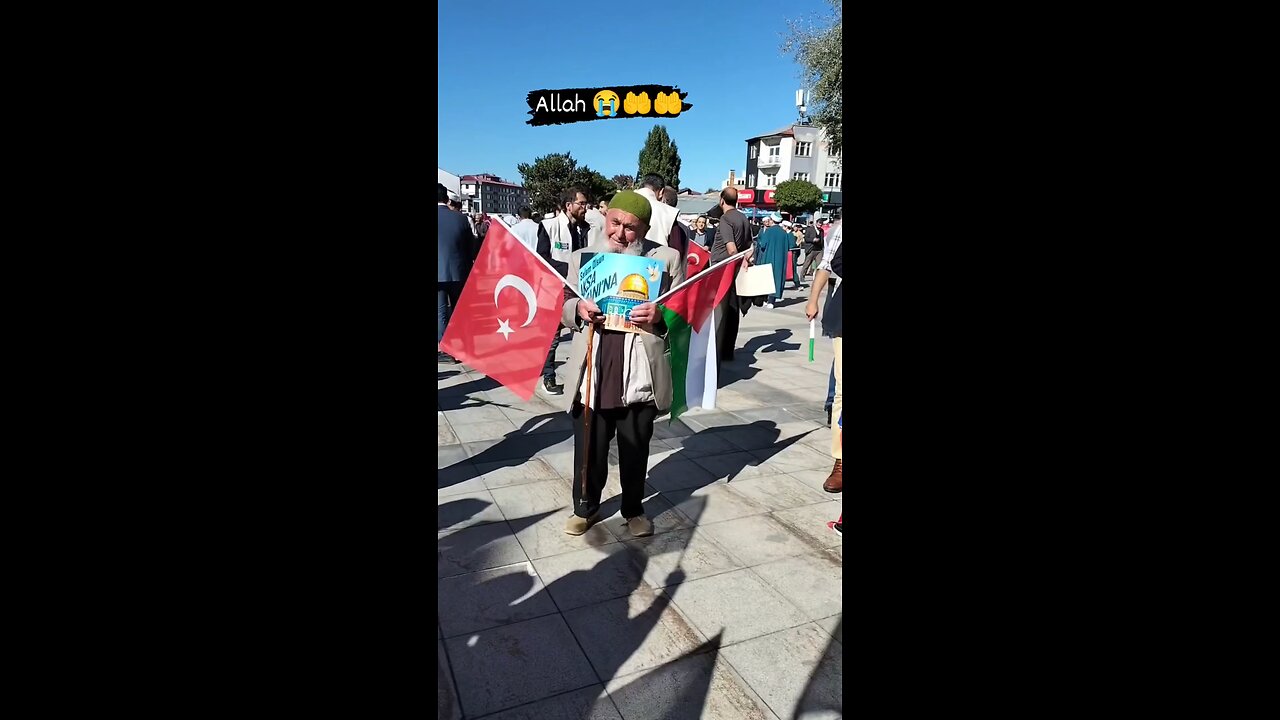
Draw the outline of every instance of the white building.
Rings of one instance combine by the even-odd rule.
[[[465,175],[461,179],[461,195],[465,212],[481,212],[495,214],[516,214],[521,206],[527,205],[527,192],[519,185],[508,182],[497,176],[490,174]]]
[[[754,206],[769,209],[776,207],[773,201],[773,191],[781,181],[796,179],[805,180],[819,187],[824,195],[823,211],[829,211],[842,206],[842,159],[839,153],[829,152],[824,131],[810,125],[796,123],[747,140],[747,169],[746,188],[755,190]]]

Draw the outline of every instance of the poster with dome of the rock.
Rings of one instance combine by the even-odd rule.
[[[604,329],[638,333],[643,331],[629,321],[631,309],[642,303],[656,300],[660,293],[665,263],[655,259],[616,253],[596,253],[579,270],[579,296],[590,299],[597,305],[605,316]]]

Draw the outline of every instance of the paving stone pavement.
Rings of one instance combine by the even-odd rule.
[[[615,440],[604,520],[578,538],[561,532],[569,511],[573,452],[570,420],[538,394],[527,402],[464,365],[438,365],[438,717],[456,720],[630,720],[838,718],[842,716],[842,539],[824,526],[842,513],[841,497],[820,489],[832,463],[823,407],[833,352],[830,340],[818,337],[814,363],[807,360],[808,324],[797,291],[789,289],[778,308],[752,308],[740,325],[736,361],[724,364],[716,411],[692,410],[673,423],[665,415],[656,423],[645,495],[646,514],[656,523],[654,537],[632,538],[619,514]],[[556,358],[566,362],[570,343],[561,342]]]

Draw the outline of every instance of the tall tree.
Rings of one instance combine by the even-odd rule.
[[[613,175],[611,179],[618,191],[632,189],[635,188],[636,178],[623,174]]]
[[[778,184],[774,196],[777,206],[780,211],[796,214],[814,211],[822,205],[822,193],[820,188],[810,182],[802,180],[788,180]]]
[[[575,186],[583,190],[589,198],[596,199],[613,190],[613,184],[600,173],[580,164],[568,152],[550,154],[536,158],[532,163],[521,163],[516,166],[528,195],[530,207],[539,213],[554,212],[558,209],[558,195],[566,189]]]
[[[662,176],[668,185],[678,188],[681,162],[676,144],[672,141],[664,126],[656,125],[648,134],[645,144],[639,154],[637,180],[649,173],[655,173]]]
[[[825,131],[830,151],[839,152],[842,146],[842,0],[829,0],[834,9],[830,16],[805,22],[788,21],[789,31],[782,47],[783,52],[794,56],[803,69],[801,78],[811,87],[808,114],[817,126]]]
[[[597,201],[603,196],[614,192],[615,188],[614,184],[597,171],[581,166],[573,176],[571,185],[582,189],[591,201]]]

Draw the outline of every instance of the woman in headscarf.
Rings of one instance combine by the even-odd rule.
[[[764,219],[765,228],[756,240],[758,247],[752,262],[756,265],[771,264],[774,278],[775,294],[768,296],[763,307],[774,308],[773,302],[782,296],[785,271],[785,265],[789,260],[788,249],[794,246],[794,237],[784,228],[776,226],[771,216]]]

